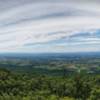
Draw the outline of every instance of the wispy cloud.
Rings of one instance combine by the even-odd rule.
[[[76,0],[41,0],[9,0],[9,3],[8,0],[0,0],[0,51],[3,52],[46,52],[54,51],[61,52],[65,51],[67,52],[72,51],[70,52],[79,51],[87,51],[87,47],[91,51],[99,51],[100,47],[99,45],[100,41],[99,28],[100,30],[100,4],[99,0],[93,0],[89,1],[85,0],[84,1]]]

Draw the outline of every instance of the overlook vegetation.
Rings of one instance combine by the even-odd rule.
[[[82,75],[78,74],[73,76],[58,76],[38,75],[20,74],[14,73],[9,71],[5,69],[0,69],[0,100],[99,100],[100,98],[100,75]]]
[[[4,58],[0,59],[0,100],[100,100],[100,59],[99,57],[93,58],[95,57],[87,58],[83,57],[79,58],[75,57],[76,58],[66,58],[52,57],[47,58],[49,57],[43,59],[37,58],[28,59],[18,58]]]

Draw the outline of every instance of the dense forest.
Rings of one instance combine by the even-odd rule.
[[[83,75],[79,74],[68,76],[56,76],[40,75],[24,74],[14,73],[5,69],[0,69],[0,100],[100,100],[100,75]]]

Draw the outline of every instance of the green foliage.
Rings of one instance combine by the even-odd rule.
[[[93,88],[93,91],[92,89],[91,94],[89,100],[100,100],[100,86],[98,87]]]
[[[81,75],[67,76],[63,77],[59,76],[55,77],[56,76],[43,76],[37,75],[37,76],[33,74],[33,75],[26,74],[22,74],[12,73],[6,70],[2,70],[1,68],[0,73],[0,100],[99,100],[100,96],[100,87],[99,89],[100,83],[100,76],[98,75]]]

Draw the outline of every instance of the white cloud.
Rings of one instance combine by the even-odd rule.
[[[6,49],[14,51],[18,50],[19,52],[21,47],[23,51],[24,51],[26,47],[23,46],[26,44],[34,44],[32,45],[39,43],[44,43],[51,42],[55,40],[59,40],[66,37],[66,38],[70,38],[72,35],[84,33],[88,32],[92,34],[93,33],[97,30],[100,29],[100,10],[99,1],[94,1],[92,0],[91,2],[87,1],[82,1],[76,0],[76,2],[72,0],[71,1],[65,0],[60,1],[54,0],[56,1],[50,1],[50,0],[42,2],[38,1],[32,1],[24,0],[26,1],[24,4],[22,0],[19,4],[19,1],[15,3],[12,2],[8,3],[8,6],[4,6],[5,4],[5,2],[2,3],[2,8],[1,6],[0,9],[1,13],[0,14],[0,47],[1,51]],[[100,43],[100,39],[99,37],[91,38],[92,37],[88,38],[88,36],[86,39],[82,38],[80,38],[76,44],[80,45],[85,44],[91,43],[92,44],[98,44]],[[74,44],[75,44],[73,40],[71,43]],[[1,8],[4,9],[3,12],[2,10],[1,12]],[[85,40],[81,43],[82,39]],[[31,52],[33,48],[31,48]],[[47,47],[46,45],[45,49]]]

